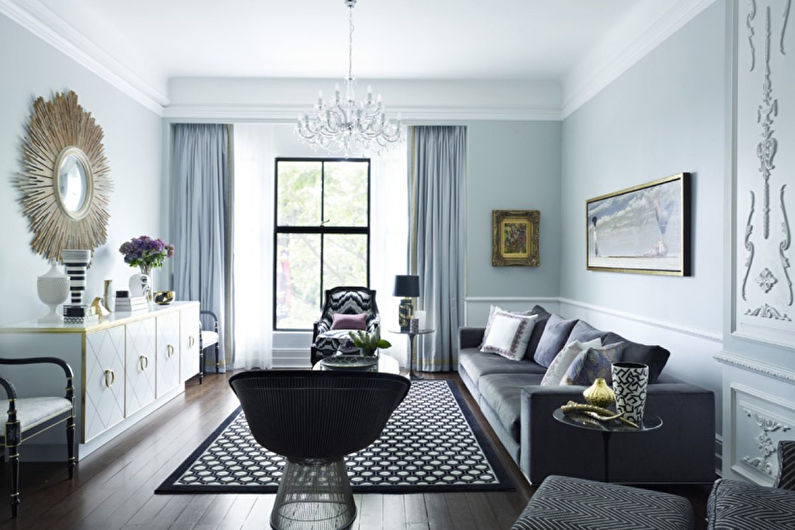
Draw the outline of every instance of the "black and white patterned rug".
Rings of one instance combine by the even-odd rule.
[[[509,490],[513,488],[494,451],[453,382],[441,380],[413,381],[409,393],[390,419],[380,438],[366,448],[345,458],[352,487],[357,492],[374,493]],[[160,486],[154,493],[271,493],[277,490],[285,463],[284,458],[262,448],[251,435],[244,415],[239,407]]]

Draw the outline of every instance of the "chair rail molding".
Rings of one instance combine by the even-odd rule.
[[[759,374],[763,376],[770,377],[791,383],[795,383],[795,371],[783,367],[777,366],[741,355],[725,352],[720,352],[712,356],[719,362],[723,364]]]

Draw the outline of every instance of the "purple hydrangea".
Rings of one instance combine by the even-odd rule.
[[[131,266],[138,267],[158,268],[162,266],[165,259],[173,257],[175,249],[174,245],[165,243],[161,238],[153,239],[145,234],[137,238],[134,238],[122,244],[118,251],[124,255],[124,261]]]

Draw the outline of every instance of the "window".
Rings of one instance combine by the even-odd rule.
[[[275,176],[274,269],[274,330],[310,330],[322,307],[324,290],[343,285],[369,285],[370,201],[370,159],[333,159],[277,158]]]

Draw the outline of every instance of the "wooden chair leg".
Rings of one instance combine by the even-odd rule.
[[[72,479],[74,475],[75,466],[74,445],[74,433],[75,429],[74,422],[74,417],[72,414],[67,420],[67,433],[68,471],[69,478]]]
[[[6,442],[8,443],[9,459],[11,467],[11,484],[10,493],[11,511],[13,519],[17,517],[20,503],[19,480],[19,454],[18,450],[19,432],[19,421],[6,424]]]
[[[200,349],[200,365],[199,380],[200,384],[202,384],[205,373],[205,354],[203,349]]]

